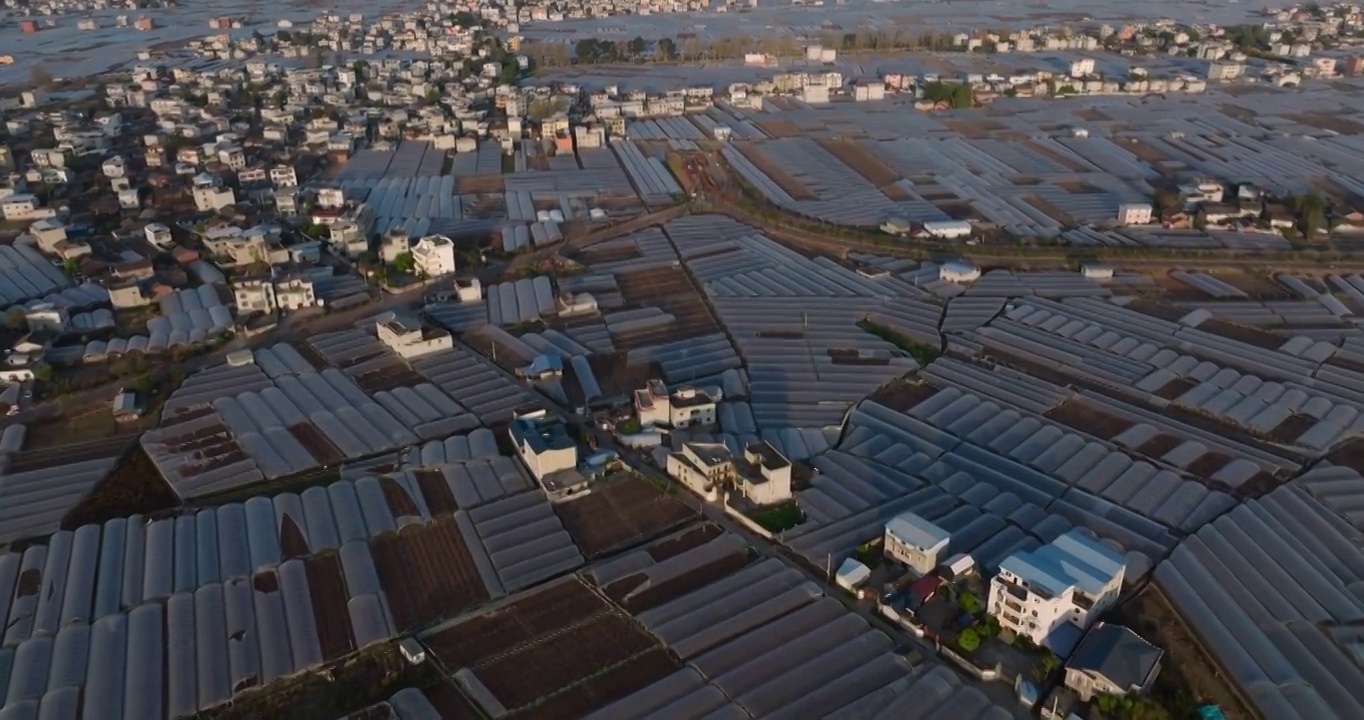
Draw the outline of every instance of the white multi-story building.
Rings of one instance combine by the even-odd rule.
[[[105,160],[102,164],[102,171],[105,176],[111,178],[121,178],[125,176],[126,172],[126,167],[125,162],[121,156],[115,156]]]
[[[39,206],[38,200],[35,195],[18,193],[4,198],[0,203],[0,214],[7,220],[38,220],[56,216],[56,211],[50,208],[44,208]]]
[[[272,183],[276,188],[289,187],[294,187],[298,185],[296,171],[294,167],[289,165],[277,166],[270,170],[270,178]]]
[[[1146,203],[1123,203],[1118,206],[1117,221],[1118,225],[1142,225],[1149,224],[1152,220],[1153,215],[1152,206]]]
[[[577,446],[568,433],[564,423],[548,421],[544,410],[518,416],[508,425],[508,431],[518,454],[532,476],[543,483],[549,476],[576,468],[578,459]]]
[[[736,487],[743,496],[756,505],[770,505],[785,502],[792,498],[791,476],[792,466],[789,460],[777,449],[765,441],[759,441],[746,446],[744,455],[747,466],[736,478]]]
[[[424,327],[417,319],[395,317],[389,321],[378,323],[375,331],[379,340],[404,359],[412,359],[453,347],[453,340],[449,333],[443,330]]]
[[[734,463],[727,447],[722,443],[685,442],[681,451],[669,454],[666,463],[666,470],[669,476],[677,480],[693,491],[711,500],[717,500],[719,489],[733,482],[735,475]]]
[[[202,212],[213,211],[236,204],[235,192],[231,188],[206,185],[193,188],[193,198],[197,209]]]
[[[297,310],[303,308],[316,306],[318,304],[312,280],[304,277],[293,277],[275,282],[274,292],[276,306],[282,310]]]
[[[160,223],[150,223],[144,229],[144,233],[148,242],[160,249],[167,249],[173,241],[171,231],[169,227]]]
[[[276,302],[274,285],[266,279],[250,279],[236,282],[233,286],[234,300],[239,314],[245,315],[258,312],[265,313],[272,312],[276,307]]]
[[[670,393],[662,380],[649,380],[645,388],[634,392],[634,406],[642,427],[669,426],[675,428],[684,428],[694,426],[706,426],[715,424],[718,393],[683,385]]]
[[[1064,656],[1069,654],[1085,629],[1117,599],[1124,579],[1126,562],[1121,555],[1104,545],[1088,531],[1076,527],[1037,550],[1012,554],[1000,564],[998,574],[992,579],[987,607],[990,614],[998,618],[1001,628],[1027,637],[1039,646],[1045,646]]]
[[[1094,74],[1095,70],[1095,61],[1091,58],[1082,58],[1072,62],[1070,66],[1070,76],[1073,78],[1083,78]]]
[[[883,554],[889,559],[899,563],[921,576],[932,572],[942,560],[951,538],[947,532],[933,523],[912,512],[904,512],[886,523],[883,544]]]
[[[1239,77],[1243,74],[1245,68],[1244,64],[1233,62],[1214,61],[1209,64],[1208,75],[1208,80],[1213,81],[1226,81],[1233,80]]]
[[[454,273],[456,269],[455,260],[455,243],[448,237],[441,235],[425,236],[416,242],[411,250],[416,270],[425,277],[432,278]]]

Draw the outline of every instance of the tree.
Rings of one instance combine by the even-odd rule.
[[[40,87],[48,85],[53,82],[54,77],[45,63],[38,63],[31,68],[29,76],[32,83],[36,86]]]
[[[649,44],[641,37],[637,37],[628,42],[627,48],[632,58],[639,58],[644,54]]]
[[[979,647],[981,641],[979,636],[973,629],[967,628],[957,635],[957,641],[959,646],[968,653],[973,652]]]
[[[1032,672],[1034,679],[1040,683],[1050,676],[1060,665],[1060,659],[1053,653],[1047,650],[1034,666]]]
[[[392,264],[394,269],[402,273],[409,274],[413,272],[415,268],[415,260],[413,256],[409,251],[398,255],[394,260]]]
[[[43,382],[51,382],[54,375],[53,366],[44,364],[37,369],[34,374],[36,379]]]
[[[678,55],[678,50],[675,41],[669,38],[663,38],[658,41],[655,48],[655,55],[661,59],[667,61],[676,59]]]
[[[5,312],[4,319],[4,324],[7,329],[17,331],[24,330],[27,326],[24,309],[20,307],[13,307]]]
[[[958,601],[958,603],[964,613],[974,616],[980,611],[980,602],[974,595],[968,592],[961,595]]]
[[[426,95],[426,101],[431,104],[435,104],[439,102],[441,95],[439,89],[433,87],[427,90]]]

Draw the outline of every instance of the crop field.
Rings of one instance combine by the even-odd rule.
[[[365,393],[371,393],[405,386],[410,387],[421,383],[425,380],[407,365],[395,362],[382,368],[363,373],[353,378]]]
[[[488,591],[480,579],[475,565],[452,517],[448,517],[422,524],[407,525],[396,532],[375,537],[371,541],[371,548],[382,587],[388,597],[396,627],[405,630],[457,613],[489,599]]]
[[[336,553],[309,557],[305,561],[305,570],[323,658],[328,661],[336,659],[356,649],[353,630],[347,605],[347,592],[339,557]]]
[[[111,437],[83,442],[23,450],[12,457],[7,470],[7,474],[15,474],[122,455],[137,440],[134,434],[119,434]],[[66,432],[63,439],[69,442],[73,436],[80,437]],[[29,444],[31,448],[36,444],[30,439]]]
[[[489,692],[509,710],[525,708],[548,696],[557,695],[548,710],[559,714],[570,709],[561,707],[557,694],[568,690],[575,708],[586,703],[589,709],[632,691],[676,668],[676,662],[660,649],[648,633],[577,580],[567,580],[527,595],[503,607],[438,632],[425,640],[427,645],[449,670],[469,668]],[[611,670],[604,684],[600,672]]]
[[[567,530],[586,557],[592,558],[650,539],[694,517],[692,510],[647,481],[632,475],[597,489],[587,496],[553,506]]]
[[[749,161],[795,200],[817,200],[818,196],[779,165],[766,156],[756,144],[750,143],[736,143],[735,146]]]
[[[899,178],[897,173],[861,145],[853,142],[825,139],[821,139],[816,142],[837,159],[857,172],[871,184],[879,187],[895,183]]]
[[[347,457],[311,422],[304,422],[287,428],[290,433],[320,464],[327,466],[342,462]]]
[[[330,367],[330,365],[322,354],[317,351],[310,343],[304,342],[288,343],[316,370],[320,372]]]
[[[617,277],[618,285],[626,302],[633,305],[657,307],[674,316],[676,323],[664,327],[620,335],[613,338],[616,348],[627,349],[705,335],[716,331],[718,327],[707,306],[685,272],[677,267],[618,272]]]
[[[453,512],[458,509],[458,504],[441,471],[433,469],[414,470],[414,477],[431,513],[437,515],[442,515]]]
[[[552,702],[540,704],[516,714],[516,720],[573,720],[644,688],[676,671],[680,665],[670,652],[662,648],[654,648],[632,658],[627,662],[619,664],[555,696]]]
[[[633,573],[612,581],[601,588],[603,593],[632,614],[637,614],[704,587],[735,573],[752,562],[756,555],[751,549],[744,547],[697,564],[678,574],[658,582],[652,582],[644,572]]]

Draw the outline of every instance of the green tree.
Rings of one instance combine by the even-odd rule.
[[[44,364],[37,369],[34,374],[36,379],[43,382],[51,382],[54,376],[54,371],[51,365]]]
[[[24,309],[20,307],[12,307],[4,313],[4,324],[7,329],[15,331],[20,331],[26,329],[27,325]]]
[[[961,595],[958,601],[958,603],[963,612],[973,616],[977,614],[980,610],[980,603],[978,598],[974,595],[968,592]]]
[[[959,646],[968,653],[973,652],[979,647],[981,640],[979,636],[975,630],[968,628],[959,633],[957,637],[957,641]]]
[[[426,101],[430,104],[435,104],[439,102],[441,95],[440,90],[434,87],[427,90],[426,95]]]
[[[657,42],[655,50],[655,55],[661,59],[666,61],[675,60],[678,56],[678,50],[675,41],[669,38],[663,38]]]
[[[392,264],[394,269],[402,273],[411,274],[415,269],[415,260],[411,253],[407,252],[399,255],[395,258]]]
[[[641,57],[647,49],[648,43],[641,37],[637,37],[628,42],[627,48],[632,59]]]
[[[1039,683],[1045,681],[1060,665],[1060,659],[1053,653],[1047,650],[1033,667],[1032,672],[1034,679]]]

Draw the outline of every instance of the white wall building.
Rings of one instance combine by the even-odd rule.
[[[36,196],[29,194],[12,194],[0,201],[0,214],[7,220],[37,220],[54,217],[56,213],[55,209],[40,207]]]
[[[222,188],[210,186],[202,186],[193,188],[193,197],[197,209],[202,212],[214,211],[222,208],[231,206],[236,203],[235,192],[230,188]]]
[[[677,480],[693,491],[710,500],[718,500],[718,492],[720,488],[732,482],[735,475],[734,465],[728,448],[722,443],[710,443],[690,442],[684,444],[681,451],[669,454],[666,463],[666,470],[669,476]]]
[[[921,576],[932,572],[942,560],[951,538],[946,531],[929,521],[912,512],[905,512],[893,518],[886,524],[883,543],[883,554],[889,559],[899,563]]]
[[[144,233],[148,242],[160,249],[167,249],[173,242],[171,230],[168,226],[160,223],[150,223],[144,229]]]
[[[376,333],[379,340],[404,359],[411,359],[453,347],[453,340],[449,333],[443,330],[423,327],[419,322],[412,319],[395,318],[376,325]]]
[[[642,427],[667,426],[680,429],[695,426],[707,426],[716,424],[718,394],[690,386],[682,386],[670,392],[661,380],[649,380],[644,389],[635,391],[634,396],[635,411]]]
[[[518,454],[533,477],[542,482],[550,475],[576,468],[578,459],[577,445],[568,434],[567,429],[561,422],[546,422],[545,413],[541,411],[515,417],[507,428]]]
[[[234,301],[239,314],[245,315],[258,312],[265,313],[272,312],[276,307],[274,285],[267,280],[259,279],[237,281],[233,286]]]
[[[1122,225],[1142,225],[1149,224],[1152,220],[1152,208],[1150,204],[1142,203],[1124,203],[1119,205],[1117,215],[1117,224]]]
[[[456,269],[455,258],[455,243],[448,237],[441,235],[425,236],[416,242],[411,250],[417,271],[429,278],[439,277],[448,274],[454,273]]]
[[[990,614],[998,618],[1001,628],[1026,636],[1039,646],[1045,646],[1064,656],[1069,653],[1085,629],[1115,601],[1120,593],[1125,572],[1126,561],[1121,555],[1104,545],[1086,530],[1075,528],[1060,536],[1050,544],[1033,551],[1016,553],[1003,561],[991,583],[987,609]]]
[[[276,306],[282,310],[296,310],[308,307],[313,307],[318,304],[312,280],[304,277],[292,277],[275,283],[274,293]]]
[[[765,441],[760,441],[746,446],[744,455],[747,466],[744,472],[738,476],[736,484],[738,491],[750,501],[757,505],[770,505],[785,502],[792,498],[791,477],[792,466],[789,460],[777,449]]]
[[[1083,78],[1094,74],[1095,70],[1095,61],[1091,58],[1084,58],[1073,61],[1070,66],[1070,76],[1073,78]]]

